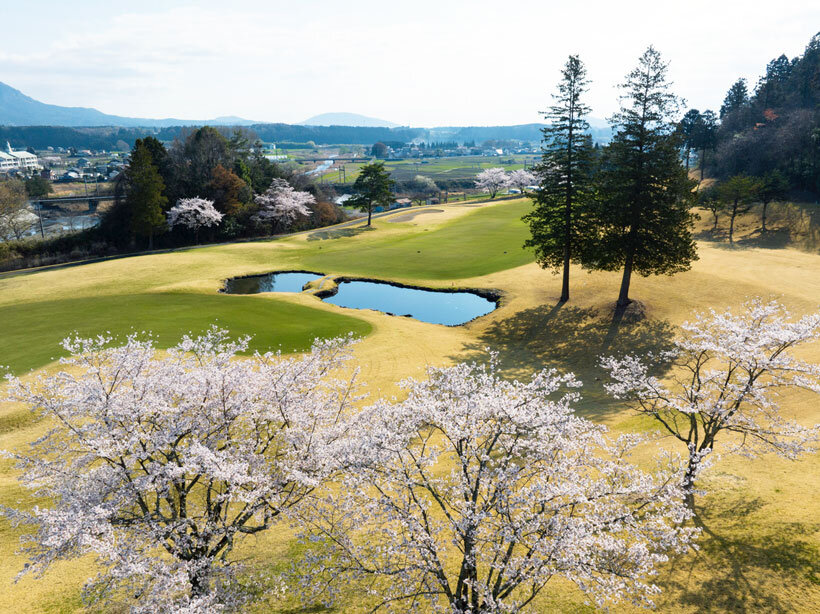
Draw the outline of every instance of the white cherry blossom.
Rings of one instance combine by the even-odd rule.
[[[820,312],[794,319],[780,303],[755,299],[745,304],[739,314],[729,310],[696,315],[695,320],[682,325],[684,334],[675,341],[673,350],[662,355],[613,357],[603,358],[602,363],[614,380],[607,387],[608,392],[618,398],[632,401],[634,409],[657,420],[664,430],[687,446],[690,457],[687,483],[692,486],[702,461],[716,447],[718,439],[724,440],[728,452],[739,452],[752,457],[771,451],[790,460],[814,449],[820,433],[820,425],[805,426],[783,416],[777,401],[778,393],[791,386],[820,392],[820,366],[796,358],[793,348],[820,338]],[[672,364],[672,375],[668,382],[650,375],[651,367],[658,362]]]
[[[476,187],[490,194],[491,199],[495,197],[500,190],[509,185],[509,177],[502,167],[494,167],[481,172],[476,176],[475,183]]]
[[[409,396],[403,402],[377,402],[358,416],[360,434],[357,449],[352,449],[346,479],[319,503],[299,510],[299,525],[303,530],[308,555],[294,565],[306,598],[331,603],[340,585],[359,589],[373,610],[475,614],[531,611],[544,586],[557,575],[574,582],[598,604],[624,599],[646,605],[658,590],[650,581],[658,565],[666,561],[669,553],[686,548],[697,532],[681,525],[691,516],[683,503],[682,468],[648,473],[627,462],[626,455],[637,438],[608,439],[605,429],[573,414],[577,393],[565,389],[580,386],[573,376],[543,370],[526,383],[501,380],[493,361],[489,368],[468,364],[429,370],[429,380],[403,382]]]
[[[353,378],[341,378],[337,373],[350,356],[350,339],[317,341],[305,355],[290,357],[269,353],[238,359],[236,355],[247,350],[248,339],[229,341],[225,332],[214,328],[199,338],[186,337],[167,353],[157,350],[151,340],[132,336],[122,346],[113,346],[109,337],[67,339],[63,344],[72,356],[64,360],[67,370],[29,383],[10,378],[11,399],[24,403],[49,420],[52,427],[25,452],[11,454],[20,468],[22,483],[45,501],[29,511],[4,509],[13,522],[35,526],[24,550],[31,560],[25,571],[42,575],[54,561],[92,555],[103,571],[87,584],[85,594],[90,601],[125,595],[134,596],[133,612],[182,611],[192,614],[239,606],[245,596],[237,585],[232,550],[241,539],[273,528],[284,510],[297,506],[338,467],[338,451],[347,429]]]
[[[274,179],[268,189],[262,194],[256,196],[254,202],[261,208],[254,218],[261,222],[272,222],[283,228],[289,228],[299,216],[309,216],[312,212],[307,206],[316,202],[315,197],[308,192],[295,190],[285,179]]]

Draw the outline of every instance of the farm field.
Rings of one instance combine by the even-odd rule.
[[[75,331],[85,335],[153,330],[160,345],[172,345],[182,334],[219,324],[237,335],[254,334],[252,349],[294,351],[307,348],[314,336],[357,335],[356,357],[371,395],[397,393],[395,382],[406,376],[421,376],[426,366],[486,357],[486,348],[496,350],[506,375],[522,378],[545,366],[575,372],[585,383],[581,413],[620,432],[652,429],[603,394],[598,354],[640,353],[665,347],[692,311],[737,306],[750,297],[778,298],[797,315],[818,309],[820,294],[820,254],[812,238],[818,227],[809,214],[785,207],[772,211],[773,241],[763,243],[755,236],[756,216],[750,213],[738,222],[738,246],[732,250],[721,240],[725,219],[715,234],[708,213],[701,212],[699,256],[691,271],[672,277],[634,278],[632,296],[645,304],[647,317],[637,322],[614,322],[611,313],[621,275],[573,270],[572,300],[559,305],[560,278],[539,268],[522,245],[529,232],[520,219],[531,204],[523,199],[485,204],[439,205],[422,215],[407,216],[407,210],[375,219],[372,230],[359,225],[321,229],[273,241],[220,245],[43,271],[0,276],[0,362],[18,374],[53,367],[60,339]],[[794,462],[772,457],[751,461],[734,457],[721,458],[703,479],[709,493],[697,499],[698,520],[704,528],[699,551],[677,558],[664,567],[657,581],[663,592],[655,599],[659,612],[815,612],[820,610],[820,477],[820,455]],[[303,294],[231,296],[218,293],[225,278],[277,270],[301,270],[378,278],[429,286],[497,289],[504,295],[498,310],[459,327],[445,327],[365,310],[345,310]],[[13,554],[20,532],[2,519],[0,529],[0,611],[53,612],[80,612],[79,584],[93,572],[88,562],[58,564],[44,579],[29,578],[10,584],[25,560]],[[246,543],[240,554],[262,567],[283,570],[298,548],[288,531],[271,531]],[[37,437],[46,427],[21,408],[0,405],[0,449],[14,449]],[[540,600],[538,612],[589,612],[582,593],[570,585],[556,582]],[[781,400],[787,414],[805,424],[820,422],[820,403],[808,393],[790,392]],[[29,496],[17,485],[9,460],[0,460],[0,504],[15,504]],[[262,601],[254,611],[294,614],[324,610],[301,610],[295,601],[286,604]],[[351,593],[333,612],[366,612],[366,606]],[[820,363],[820,346],[806,349],[806,357]],[[615,612],[632,612],[630,605],[613,608]]]
[[[442,158],[429,158],[385,161],[385,167],[391,174],[391,178],[396,181],[408,181],[420,174],[436,181],[459,180],[470,179],[483,170],[494,167],[502,167],[506,172],[531,167],[538,157],[534,154],[492,157],[482,156],[465,156]],[[359,163],[341,162],[335,164],[325,173],[320,176],[322,181],[339,184],[344,178],[347,183],[353,183],[365,162]],[[343,164],[345,170],[343,175],[340,168]]]

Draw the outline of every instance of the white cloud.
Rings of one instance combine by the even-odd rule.
[[[616,108],[616,85],[648,44],[655,44],[669,61],[677,92],[698,108],[716,107],[733,80],[742,75],[754,82],[768,60],[783,52],[798,55],[820,22],[820,6],[806,2],[771,3],[697,0],[684,4],[644,0],[574,4],[514,0],[506,3],[415,0],[412,4],[366,0],[285,2],[244,2],[237,8],[214,2],[180,4],[170,1],[141,10],[128,9],[88,21],[78,20],[63,30],[48,20],[61,18],[33,3],[17,14],[21,24],[31,23],[32,32],[16,30],[0,41],[0,79],[47,103],[97,107],[108,113],[149,117],[205,118],[229,114],[269,121],[298,121],[319,112],[346,110],[415,125],[520,123],[539,120],[537,111],[546,107],[560,67],[569,53],[581,53],[594,84],[589,96],[596,115],[606,116]],[[35,35],[42,22],[53,34],[45,41]]]

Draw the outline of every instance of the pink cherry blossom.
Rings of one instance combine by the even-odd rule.
[[[476,176],[475,183],[476,187],[490,194],[491,198],[495,198],[497,192],[509,185],[509,177],[502,167],[498,167],[483,170]]]
[[[192,230],[197,231],[201,228],[215,226],[221,222],[223,215],[214,208],[214,201],[200,198],[185,198],[178,200],[176,205],[169,210],[168,215],[168,225],[172,228],[175,226],[180,225]]]

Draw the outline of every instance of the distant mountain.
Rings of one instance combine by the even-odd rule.
[[[364,127],[375,127],[390,128],[399,127],[399,124],[376,118],[369,117],[353,113],[335,112],[337,113],[326,113],[315,116],[301,122],[297,125],[324,126],[341,126]]]
[[[13,126],[62,126],[75,127],[106,126],[129,127],[163,127],[185,125],[250,125],[256,122],[234,117],[224,117],[208,120],[154,119],[124,117],[106,114],[92,108],[78,107],[67,107],[42,103],[5,84],[0,81],[0,125]]]

